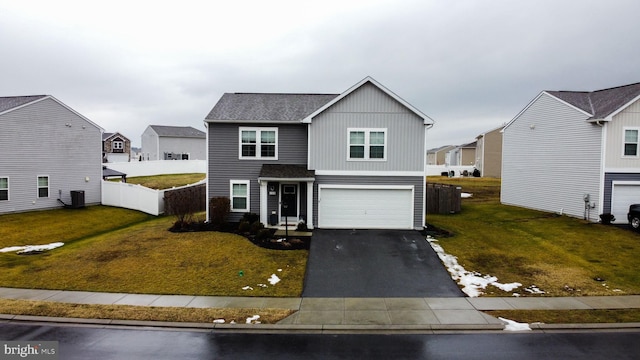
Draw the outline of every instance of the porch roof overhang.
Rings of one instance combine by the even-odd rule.
[[[311,182],[315,181],[315,170],[308,170],[306,166],[302,165],[280,164],[263,164],[258,179],[260,182],[267,181],[288,181]]]

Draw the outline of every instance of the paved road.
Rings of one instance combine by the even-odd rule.
[[[329,230],[315,229],[311,245],[303,293],[303,297],[460,297],[465,296],[453,281],[436,254],[422,235],[415,231],[373,230]]]
[[[60,327],[14,324],[2,324],[0,328],[0,339],[7,341],[59,341],[59,359],[129,359],[285,359],[453,359],[510,359],[526,360],[535,359],[637,359],[640,349],[637,332],[567,333],[526,333],[415,335],[342,335],[223,333],[117,329],[84,327]]]

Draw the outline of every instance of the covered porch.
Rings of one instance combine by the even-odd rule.
[[[315,179],[315,171],[307,169],[305,165],[274,164],[263,164],[258,180],[260,187],[260,221],[268,227],[282,227],[287,225],[291,227],[297,226],[300,221],[304,221],[309,229],[313,229],[313,186]]]

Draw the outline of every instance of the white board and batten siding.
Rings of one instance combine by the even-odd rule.
[[[80,190],[84,191],[85,204],[99,204],[101,200],[102,158],[102,129],[52,97],[46,97],[41,100],[13,110],[0,115],[0,152],[4,155],[0,161],[0,177],[9,177],[9,200],[0,201],[0,213],[28,211],[61,207],[58,198],[66,203],[71,204],[71,191]],[[37,176],[49,176],[49,197],[38,198]]]
[[[595,208],[590,210],[589,219],[597,222],[601,203],[599,187],[601,180],[601,156],[602,131],[600,126],[586,122],[589,115],[544,93],[542,93],[505,128],[503,139],[503,161],[501,199],[502,203],[579,217],[583,217],[585,212],[584,194],[589,194],[591,203],[595,203]]]

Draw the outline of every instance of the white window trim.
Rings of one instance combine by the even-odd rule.
[[[36,197],[39,198],[46,199],[44,198],[49,198],[51,193],[50,190],[50,176],[48,175],[37,175],[36,180]],[[47,196],[45,197],[40,197],[39,189],[44,188],[39,185],[39,181],[37,180],[42,177],[46,177],[47,179],[47,187],[46,185],[47,191]]]
[[[622,158],[636,158],[640,157],[640,128],[638,127],[624,127],[622,133],[622,145],[621,154]],[[633,130],[637,131],[638,135],[638,141],[636,144],[636,155],[625,155],[626,135],[626,131],[628,130]]]
[[[230,180],[230,189],[229,187],[230,195],[230,202],[231,212],[239,212],[243,213],[250,212],[250,180]],[[246,199],[247,197],[246,208],[244,209],[234,209],[233,206],[233,185],[235,185],[236,184],[243,184],[247,186],[247,192]]]
[[[278,160],[278,147],[279,140],[278,127],[239,127],[238,136],[239,143],[238,148],[238,158],[241,160]],[[261,131],[275,131],[275,157],[261,157]],[[242,156],[242,131],[256,131],[256,156]]]
[[[113,141],[112,142],[112,149],[115,150],[124,150],[124,141],[120,140],[115,140]]]
[[[387,159],[388,140],[387,139],[387,128],[347,128],[347,161],[386,161]],[[364,158],[351,158],[350,153],[351,144],[350,142],[351,138],[350,136],[351,132],[365,132],[365,143],[364,145],[365,149]],[[370,158],[370,132],[384,132],[384,149],[383,158]]]
[[[0,176],[0,179],[6,179],[7,181],[7,188],[5,189],[0,189],[1,190],[6,190],[7,192],[7,199],[5,200],[0,200],[1,201],[10,201],[10,178],[5,176]]]

